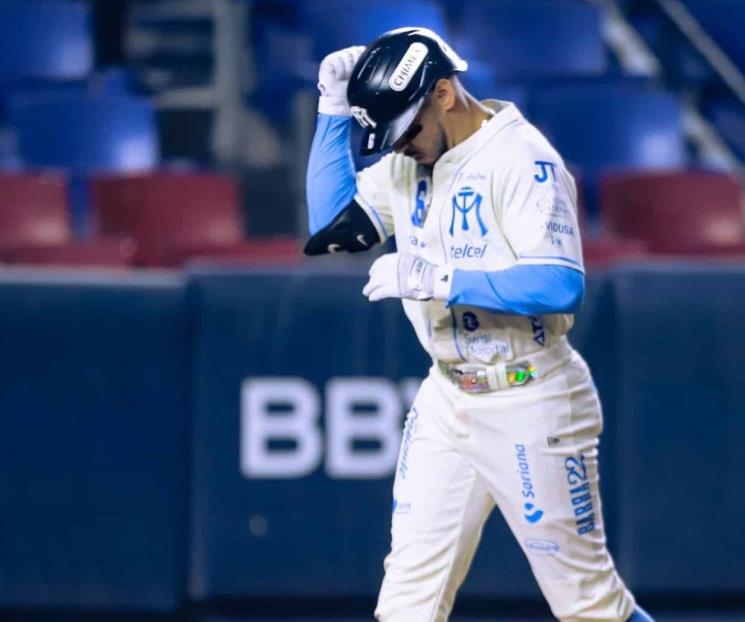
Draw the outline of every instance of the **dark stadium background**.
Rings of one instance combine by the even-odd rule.
[[[396,437],[416,383],[428,366],[396,301],[370,305],[360,293],[372,256],[307,259],[300,253],[306,236],[304,170],[315,121],[317,63],[325,54],[402,25],[432,26],[471,64],[464,83],[476,96],[513,100],[561,151],[579,184],[588,292],[570,339],[589,361],[603,400],[602,488],[609,543],[622,575],[651,614],[663,622],[745,621],[745,242],[742,185],[745,154],[745,0],[1,0],[0,5],[0,621],[370,621],[387,548]],[[520,551],[497,514],[491,519],[454,613],[453,620],[548,620],[550,616]],[[280,430],[262,437],[261,425]]]

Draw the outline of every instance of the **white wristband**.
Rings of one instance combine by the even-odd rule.
[[[320,95],[318,103],[318,112],[322,114],[340,116],[351,116],[350,107],[345,97],[341,98],[327,95]]]

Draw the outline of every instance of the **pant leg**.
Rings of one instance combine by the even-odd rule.
[[[385,574],[375,614],[380,622],[443,622],[448,619],[457,590],[466,575],[479,540],[484,522],[493,508],[494,502],[485,485],[474,469],[455,448],[448,437],[452,430],[438,422],[439,418],[452,416],[449,403],[442,400],[437,389],[426,379],[408,416],[404,432],[394,486],[391,550],[385,561]]]
[[[598,397],[585,363],[577,354],[571,362],[541,381],[495,396],[490,407],[472,410],[470,424],[478,441],[472,452],[477,470],[486,479],[497,504],[527,557],[535,577],[555,616],[563,622],[625,622],[634,612],[635,601],[618,575],[607,547],[598,484],[598,437],[602,428],[602,415]],[[502,451],[494,451],[495,444],[500,444]]]

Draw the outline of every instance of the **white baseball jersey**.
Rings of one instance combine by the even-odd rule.
[[[459,586],[466,575],[487,516],[497,504],[527,558],[554,615],[563,622],[586,620],[626,622],[636,603],[618,575],[605,544],[597,471],[598,437],[603,426],[600,403],[587,366],[562,338],[574,321],[571,315],[522,316],[434,300],[422,302],[404,299],[402,304],[422,344],[435,360],[498,365],[517,358],[540,362],[537,378],[526,385],[473,395],[460,390],[434,366],[419,390],[407,418],[394,487],[391,549],[375,616],[380,622],[447,621]],[[356,200],[375,223],[382,240],[395,234],[398,250],[413,253],[433,263],[464,270],[497,271],[517,265],[548,264],[583,270],[574,181],[557,152],[537,129],[527,122],[512,103],[489,101],[494,114],[476,133],[444,154],[432,168],[417,165],[413,159],[393,153],[358,174]]]
[[[451,264],[455,269],[497,271],[519,264],[547,264],[564,266],[583,271],[580,236],[577,221],[575,185],[560,156],[543,135],[525,119],[513,103],[490,100],[483,103],[496,113],[477,132],[445,153],[433,167],[418,166],[413,159],[393,152],[357,174],[357,202],[372,219],[382,240],[394,234],[399,251],[414,253],[437,265]],[[444,302],[403,300],[404,309],[425,349],[435,359],[449,362],[490,363],[513,360],[553,344],[572,327],[572,315],[524,316],[500,314],[467,305],[448,308]]]

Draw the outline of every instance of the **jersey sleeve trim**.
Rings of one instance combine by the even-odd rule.
[[[570,258],[561,256],[527,255],[523,255],[518,258],[517,265],[558,265],[574,269],[584,274],[584,266],[579,262]]]

